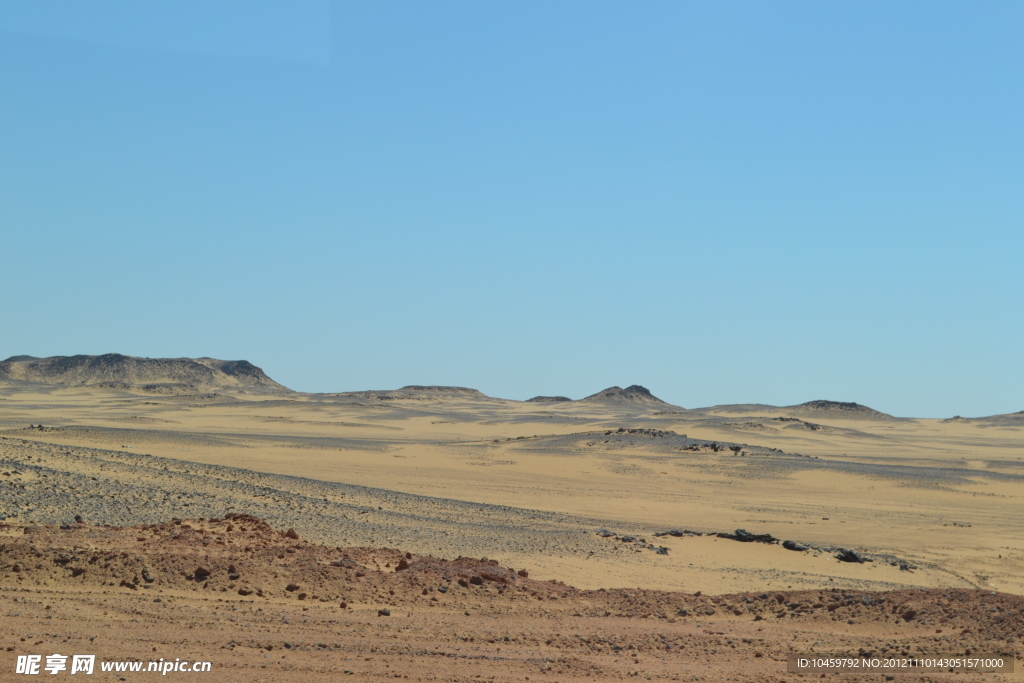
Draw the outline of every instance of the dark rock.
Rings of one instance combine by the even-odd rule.
[[[285,537],[295,540],[299,539],[297,532],[293,528],[289,528],[285,534]]]
[[[753,534],[741,529],[737,529],[734,534],[729,534],[721,533],[717,534],[718,537],[743,542],[757,542],[771,544],[778,543],[778,539],[769,534]]]
[[[378,610],[378,616],[390,616],[391,614],[391,610],[387,608],[383,608]]]
[[[212,574],[211,570],[205,567],[200,566],[195,569],[194,574],[197,580],[202,580],[208,577]]]
[[[602,537],[606,538],[615,536],[615,534],[609,530],[604,528],[596,530],[596,534]]]
[[[285,590],[289,592],[293,592],[299,589],[301,587],[297,584],[293,583],[289,583],[286,587],[286,589]]]
[[[785,540],[782,544],[785,549],[796,551],[805,551],[809,550],[809,546],[789,540]]]
[[[869,560],[858,552],[854,550],[840,548],[838,553],[834,556],[840,561],[854,563],[863,563]]]

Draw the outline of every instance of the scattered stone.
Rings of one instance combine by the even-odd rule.
[[[382,608],[378,610],[378,616],[389,616],[392,614],[391,613],[390,609],[386,608]]]
[[[843,562],[858,563],[864,563],[869,560],[857,551],[853,550],[840,548],[835,556],[839,560]]]
[[[809,546],[789,540],[787,540],[782,543],[782,546],[786,549],[796,551],[805,551],[809,550]]]
[[[743,529],[737,529],[733,534],[719,533],[717,537],[744,542],[757,542],[769,544],[775,544],[780,541],[770,534],[753,534]]]

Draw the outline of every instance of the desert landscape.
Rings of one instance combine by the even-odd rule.
[[[917,419],[888,415],[855,403],[815,400],[795,406],[733,405],[689,409],[664,403],[643,386],[611,387],[586,397],[539,396],[527,401],[503,400],[468,388],[429,386],[329,394],[291,392],[249,362],[206,359],[149,359],[112,354],[50,358],[14,357],[0,364],[0,607],[4,616],[0,639],[9,671],[18,655],[82,650],[107,659],[187,658],[212,662],[207,680],[268,681],[406,678],[413,680],[780,680],[833,674],[790,673],[786,662],[795,655],[1017,656],[1024,631],[1024,413],[979,418]],[[948,672],[843,673],[849,680],[879,680],[889,675],[944,681]],[[957,673],[964,680],[1020,677],[1018,673]],[[112,681],[146,674],[96,672]]]

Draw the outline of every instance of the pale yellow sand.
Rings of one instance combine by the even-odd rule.
[[[138,453],[389,489],[414,494],[567,513],[601,520],[671,549],[668,556],[623,551],[598,562],[579,556],[556,557],[540,553],[500,559],[581,586],[638,586],[718,592],[774,587],[829,587],[845,580],[916,586],[971,586],[1024,594],[1024,486],[1020,479],[986,474],[1024,475],[1024,428],[929,420],[811,420],[818,428],[770,420],[776,414],[724,412],[658,414],[658,410],[581,404],[532,404],[498,400],[436,399],[343,404],[322,396],[287,395],[288,401],[241,394],[242,404],[87,389],[42,390],[12,388],[0,390],[0,419],[7,427],[4,436]],[[880,467],[902,465],[918,468],[893,477],[885,472],[791,467],[775,468],[771,457],[741,457],[730,453],[665,451],[658,442],[626,447],[603,444],[603,431],[620,427],[671,430],[689,437],[770,447],[831,462]],[[895,555],[920,567],[912,573],[881,563],[843,564],[828,553],[804,554],[769,546],[703,538],[653,538],[652,533],[673,528],[729,532],[738,528],[813,544]],[[574,446],[545,448],[543,436],[595,432]],[[120,430],[20,430],[30,423],[56,427],[100,427]],[[962,470],[951,479],[928,473]]]

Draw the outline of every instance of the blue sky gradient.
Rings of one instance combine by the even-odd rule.
[[[0,250],[0,356],[118,352],[151,357],[206,356],[253,361],[285,385],[307,392],[456,383],[509,399],[552,393],[579,398],[613,384],[641,383],[664,399],[685,406],[756,402],[785,405],[820,398],[854,401],[906,416],[986,415],[1024,410],[1024,267],[1024,90],[1024,4],[1008,2],[811,3],[581,2],[161,2],[11,3],[0,4]]]

